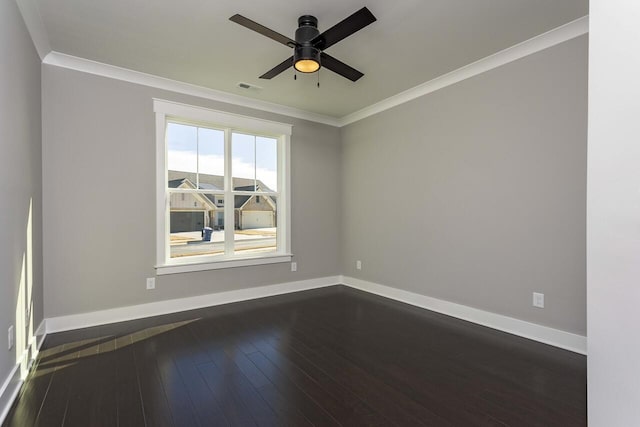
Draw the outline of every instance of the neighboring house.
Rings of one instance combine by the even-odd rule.
[[[217,229],[224,228],[224,199],[222,195],[188,193],[172,193],[170,199],[170,233],[193,231],[199,231],[206,227]],[[249,229],[275,227],[277,221],[275,200],[271,196],[257,195],[237,195],[235,199],[234,207],[235,229]],[[176,171],[168,171],[168,188],[196,189],[218,191],[223,191],[224,183],[224,176],[199,174],[199,183],[196,188],[196,173]],[[234,178],[235,190],[240,191],[271,190],[260,181],[241,178]]]
[[[268,196],[258,195],[248,196],[235,196],[235,202],[234,219],[236,228],[243,229],[248,229],[276,227],[276,203],[274,199]],[[239,191],[254,191],[254,185],[248,186],[238,186],[233,189]],[[259,180],[255,187],[255,191],[267,190]]]
[[[219,224],[220,216],[224,219],[223,210],[223,204],[217,205],[215,200],[220,198],[213,195],[205,195],[194,193],[172,193],[170,197],[170,233],[193,231],[201,230],[205,227],[218,228],[224,224]],[[196,189],[196,184],[187,178],[170,179],[168,183],[169,188]],[[203,184],[199,188],[210,187],[215,187]],[[215,190],[218,188],[206,188]]]

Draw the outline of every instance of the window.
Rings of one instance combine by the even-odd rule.
[[[291,125],[267,121],[154,99],[154,110],[156,114],[157,172],[157,273],[163,274],[290,261],[289,152]]]

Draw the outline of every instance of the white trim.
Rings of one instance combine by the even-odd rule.
[[[589,27],[589,15],[583,17],[532,38],[467,65],[397,94],[355,112],[342,117],[339,121],[339,127],[345,126],[430,93],[506,64],[588,33]]]
[[[219,261],[209,262],[202,262],[192,261],[194,257],[190,257],[190,262],[179,264],[167,264],[155,266],[157,275],[164,275],[180,273],[203,271],[219,269],[280,263],[290,262],[292,258],[292,254],[278,255],[274,255],[256,256],[248,258],[239,258],[235,256],[231,259],[226,260],[221,256]]]
[[[340,118],[332,117],[287,106],[258,100],[238,95],[194,85],[149,74],[131,70],[52,51],[43,58],[43,63],[133,83],[213,100],[302,119],[334,126],[341,127],[402,104],[437,90],[543,50],[582,35],[588,33],[588,15],[496,53],[419,85]],[[32,0],[16,0],[20,2],[29,2]]]
[[[178,312],[254,299],[331,286],[340,284],[340,275],[328,277],[263,286],[177,299],[161,301],[137,305],[79,314],[48,318],[46,323],[47,333],[52,333],[101,325]]]
[[[57,52],[52,50],[43,60],[44,64],[51,65],[132,83],[212,100],[254,109],[334,126],[338,126],[338,118],[311,112],[279,104],[258,100],[251,98],[208,88],[128,69],[73,56]]]
[[[261,119],[153,98],[153,107],[156,117],[156,216],[157,223],[156,248],[156,270],[159,275],[247,266],[291,262],[290,214],[291,210],[289,205],[290,187],[290,136],[294,125]],[[181,258],[170,258],[170,243],[168,238],[170,227],[170,190],[166,188],[167,178],[167,163],[166,122],[174,119],[182,122],[191,123],[195,126],[208,125],[224,129],[225,165],[224,189],[222,193],[227,201],[224,208],[225,224],[235,224],[233,201],[237,194],[255,194],[251,192],[235,192],[232,188],[232,131],[238,131],[277,138],[278,162],[278,184],[280,191],[258,194],[271,194],[278,197],[280,206],[276,240],[278,250],[264,254],[234,254],[234,233],[225,233],[224,243],[225,251],[223,256],[193,256]]]
[[[34,0],[15,0],[26,26],[40,59],[43,60],[52,51],[46,29],[38,8]]]
[[[337,127],[342,127],[448,86],[585,34],[589,32],[589,15],[585,16],[455,70],[397,94],[352,113],[339,118],[311,112],[279,104],[259,100],[218,90],[208,88],[86,59],[65,54],[51,50],[42,20],[32,0],[16,0],[37,50],[44,64],[51,65],[146,86],[231,104],[329,125]]]
[[[46,333],[53,333],[166,314],[296,292],[342,284],[349,287],[388,298],[439,313],[554,346],[581,354],[587,354],[586,337],[568,332],[528,322],[502,315],[374,283],[346,276],[330,276],[328,277],[249,288],[197,296],[149,303],[80,314],[56,317],[46,319]]]
[[[284,250],[292,251],[291,225],[292,221],[291,206],[291,153],[290,155],[291,140],[290,135],[284,134],[282,143],[278,145],[278,162],[279,160],[278,170],[285,171],[285,174],[279,173],[278,178],[279,201],[277,202],[282,212],[277,217],[277,241],[283,242]]]
[[[32,352],[31,358],[35,361],[42,345],[43,345],[45,339],[47,335],[46,326],[46,319],[43,319],[41,323],[37,329],[35,333],[35,348]]]
[[[10,410],[13,403],[17,397],[23,381],[20,377],[20,364],[16,364],[13,368],[0,389],[0,406],[1,410],[0,415],[0,424],[3,423]]]
[[[0,426],[4,423],[5,419],[9,412],[13,403],[17,397],[24,380],[21,376],[21,363],[16,363],[10,373],[0,388]],[[31,361],[35,360],[43,343],[46,336],[46,320],[43,320],[30,340],[30,346],[24,350],[24,356],[31,354]],[[27,363],[27,375],[34,363]]]
[[[342,283],[350,287],[443,314],[519,336],[547,344],[581,354],[587,354],[587,337],[528,322],[502,315],[430,297],[351,277],[342,277]]]
[[[165,100],[153,98],[153,104],[154,112],[161,113],[172,118],[193,120],[197,122],[212,124],[222,127],[226,127],[242,130],[253,130],[257,129],[266,134],[277,136],[285,134],[291,136],[293,124],[291,124],[256,118],[254,117],[230,113],[213,109]]]

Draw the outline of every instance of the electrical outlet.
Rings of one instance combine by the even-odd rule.
[[[356,269],[358,270],[362,270],[362,264],[361,260],[357,260],[356,263]]]
[[[155,278],[147,278],[146,281],[146,289],[149,290],[155,289]]]
[[[533,295],[533,306],[536,307],[540,308],[544,308],[544,294],[542,293],[538,293],[534,292]]]
[[[8,350],[10,350],[13,348],[14,344],[15,336],[14,331],[14,327],[12,324],[8,329]]]
[[[291,262],[291,270],[292,272],[296,272],[297,270],[297,262]]]

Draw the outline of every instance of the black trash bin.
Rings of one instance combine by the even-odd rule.
[[[212,234],[213,230],[211,227],[204,227],[202,231],[202,240],[205,241],[211,241]]]

